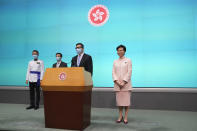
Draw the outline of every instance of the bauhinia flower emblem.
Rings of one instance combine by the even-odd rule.
[[[108,7],[106,7],[103,5],[96,5],[94,6],[89,10],[88,15],[88,21],[94,26],[99,26],[104,25],[107,21],[109,17],[109,12],[107,8]]]
[[[103,18],[102,15],[104,15],[104,12],[102,12],[98,9],[97,8],[96,13],[91,14],[93,15],[94,18],[95,16],[94,21],[100,20],[101,22]]]

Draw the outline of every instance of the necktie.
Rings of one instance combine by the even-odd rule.
[[[82,56],[78,55],[77,64],[78,68],[80,63],[80,57]]]

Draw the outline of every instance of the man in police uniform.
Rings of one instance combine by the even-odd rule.
[[[39,107],[40,97],[40,83],[43,77],[44,71],[44,65],[43,61],[42,61],[38,59],[39,53],[37,50],[33,50],[32,52],[33,60],[30,61],[28,65],[26,79],[26,84],[30,83],[29,84],[30,92],[30,106],[25,109],[33,109],[33,107],[36,111]]]

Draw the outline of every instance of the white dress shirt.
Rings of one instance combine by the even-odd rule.
[[[60,68],[59,67],[61,63],[61,61],[59,61],[58,63],[57,61],[56,68]]]
[[[27,80],[30,82],[37,82],[38,76],[39,75],[30,73],[30,71],[36,71],[40,72],[40,80],[44,79],[43,78],[44,70],[44,64],[42,60],[36,60],[38,61],[31,60],[28,65],[26,77],[26,81]]]

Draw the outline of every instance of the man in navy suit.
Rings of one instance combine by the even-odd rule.
[[[53,68],[66,67],[67,67],[67,63],[66,63],[61,60],[62,58],[62,54],[60,53],[56,53],[56,58],[57,62],[53,64]]]
[[[76,49],[75,47],[77,54],[77,55],[73,57],[71,63],[71,67],[84,67],[85,70],[91,73],[92,76],[93,74],[93,68],[92,57],[89,55],[84,53],[84,45],[81,43],[77,43],[76,45]]]

